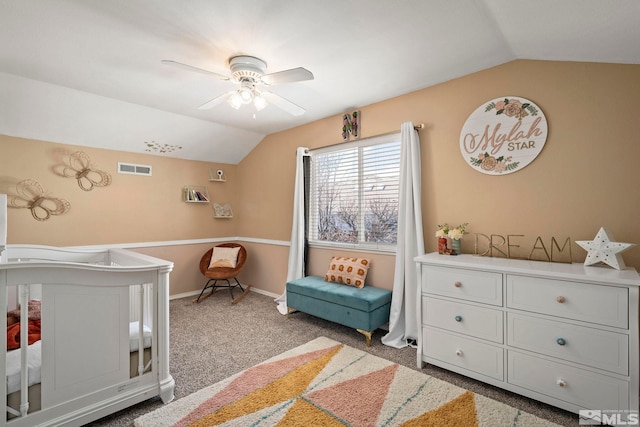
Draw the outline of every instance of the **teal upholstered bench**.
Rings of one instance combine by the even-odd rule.
[[[325,281],[323,277],[313,276],[309,276],[290,281],[286,285],[286,292],[287,304],[289,313],[296,310],[349,327],[354,328],[365,336],[367,345],[371,346],[371,335],[376,329],[389,321],[391,298],[391,291],[370,286],[359,288]]]

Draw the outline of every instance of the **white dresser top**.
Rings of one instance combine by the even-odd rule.
[[[455,256],[451,255],[444,255],[434,252],[413,258],[418,263],[450,267],[471,268],[478,270],[497,271],[509,273],[578,281],[587,281],[607,285],[640,286],[640,276],[634,268],[629,267],[619,270],[606,266],[585,266],[580,263],[560,263],[491,257],[464,254]]]

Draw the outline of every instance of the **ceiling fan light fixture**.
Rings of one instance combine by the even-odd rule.
[[[261,59],[246,55],[237,55],[229,58],[230,77],[200,68],[170,60],[162,60],[163,64],[174,66],[201,73],[215,76],[223,80],[230,80],[239,84],[236,89],[216,97],[199,106],[198,109],[209,109],[225,101],[234,109],[240,109],[243,105],[253,103],[256,111],[260,111],[270,104],[294,116],[300,116],[306,111],[301,107],[288,100],[268,91],[262,92],[257,89],[260,85],[272,85],[310,80],[314,79],[313,73],[301,67],[288,69],[272,73],[266,74],[267,64]]]
[[[228,97],[227,101],[230,106],[235,109],[239,109],[243,104],[244,103],[239,91],[235,91]]]
[[[243,86],[236,92],[239,96],[243,104],[250,104],[254,97],[253,91],[250,87],[244,86]]]
[[[254,98],[254,105],[257,111],[261,111],[263,109],[267,107],[268,103],[266,99],[259,93],[258,92]]]

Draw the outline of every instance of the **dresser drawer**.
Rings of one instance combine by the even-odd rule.
[[[598,285],[513,275],[507,275],[506,303],[508,307],[528,311],[623,328],[628,328],[628,288]]]
[[[595,409],[620,410],[629,408],[629,383],[623,380],[556,362],[537,358],[530,355],[508,350],[508,370],[507,379],[509,383],[588,409]]]
[[[500,380],[504,379],[504,352],[502,348],[470,339],[448,333],[441,330],[429,327],[423,327],[422,331],[423,335],[423,355],[453,365],[490,377]]]
[[[507,313],[507,345],[559,358],[577,363],[626,375],[629,371],[629,363],[628,359],[629,343],[628,335],[546,319],[510,313]]]
[[[423,323],[427,325],[449,330],[478,338],[490,340],[499,343],[503,343],[503,312],[496,309],[480,307],[467,304],[442,300],[423,296],[422,305],[422,315]]]
[[[500,306],[502,305],[502,274],[496,273],[451,268],[445,267],[423,266],[422,279],[422,286],[423,292],[460,299]]]

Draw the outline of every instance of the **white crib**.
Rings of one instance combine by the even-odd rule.
[[[174,382],[169,372],[169,276],[173,263],[125,250],[116,249],[89,251],[74,250],[43,246],[7,245],[3,253],[0,246],[0,306],[10,309],[20,305],[20,347],[12,357],[19,360],[19,407],[11,410],[6,399],[0,399],[0,405],[8,415],[0,418],[0,426],[57,426],[62,425],[79,426],[158,395],[166,403],[173,399]],[[29,387],[34,378],[29,381],[29,360],[35,357],[35,345],[28,346],[27,306],[30,299],[41,299],[41,349],[40,384]],[[0,356],[0,372],[7,379],[7,335],[3,334]],[[34,409],[33,389],[40,398]],[[2,386],[5,396],[8,388],[6,380]]]

